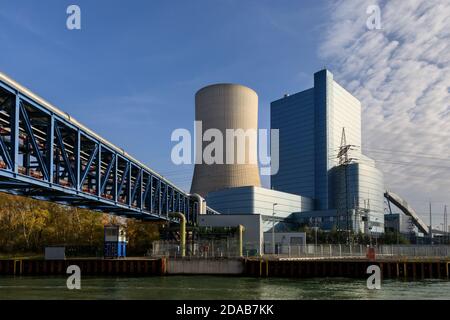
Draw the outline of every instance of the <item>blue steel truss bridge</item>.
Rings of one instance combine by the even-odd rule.
[[[197,195],[189,195],[160,175],[126,153],[123,149],[118,148],[55,107],[5,75],[0,72],[0,191],[83,208],[130,218],[145,220],[178,222],[177,218],[173,218],[169,213],[180,212],[184,214],[188,222],[195,223],[198,213],[217,213],[207,207],[203,199]]]

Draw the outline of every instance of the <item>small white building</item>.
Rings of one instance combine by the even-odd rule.
[[[291,252],[295,252],[300,248],[306,245],[306,233],[302,232],[276,232],[272,234],[272,232],[264,232],[264,249],[265,253],[272,253],[274,252],[278,254],[288,254]]]
[[[206,197],[206,202],[209,207],[221,213],[218,215],[201,215],[198,222],[200,226],[225,227],[236,227],[241,224],[245,227],[244,238],[244,255],[248,249],[252,255],[256,253],[264,253],[265,232],[271,233],[273,228],[278,241],[292,241],[289,239],[305,239],[303,234],[295,233],[288,233],[289,229],[289,223],[285,219],[295,212],[309,211],[313,209],[313,203],[312,199],[289,193],[253,186],[231,188],[210,192]]]

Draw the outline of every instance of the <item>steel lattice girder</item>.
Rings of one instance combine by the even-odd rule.
[[[88,208],[94,210],[146,220],[169,220],[169,212],[176,211],[183,213],[190,222],[194,222],[197,215],[197,200],[153,172],[135,162],[126,156],[104,144],[96,138],[21,92],[0,80],[0,160],[4,163],[0,167],[0,190],[11,193]]]

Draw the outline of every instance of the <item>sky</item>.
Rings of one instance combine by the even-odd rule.
[[[193,129],[195,92],[205,85],[220,82],[241,83],[254,89],[259,95],[259,128],[268,128],[270,102],[288,93],[294,93],[313,86],[313,73],[326,67],[333,72],[335,79],[361,100],[363,107],[363,151],[376,160],[385,177],[387,188],[404,196],[428,222],[428,202],[432,201],[436,223],[441,222],[444,203],[450,204],[450,71],[450,4],[447,0],[337,1],[321,1],[207,0],[179,1],[43,0],[0,0],[0,70],[30,89],[184,189],[189,190],[193,166],[175,166],[169,157],[174,143],[170,141],[171,132],[178,128]],[[81,30],[68,30],[66,9],[71,3],[81,7]],[[368,5],[379,5],[381,17],[381,29],[369,30],[366,25]],[[268,187],[268,180],[265,176],[262,183]]]

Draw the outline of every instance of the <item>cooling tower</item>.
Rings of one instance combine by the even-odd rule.
[[[248,133],[253,131],[256,136],[258,116],[258,97],[255,91],[247,87],[236,84],[215,84],[200,89],[195,95],[195,121],[201,121],[202,127],[202,137],[206,130],[213,128],[220,130],[223,136],[223,164],[209,164],[196,162],[191,189],[191,193],[196,193],[204,197],[210,192],[226,188],[246,186],[260,186],[260,179],[257,161],[257,143],[251,143],[249,139],[245,139],[244,147],[245,161],[237,159],[238,140],[234,138],[234,161],[227,161],[226,129],[240,129]],[[203,141],[201,149],[198,137],[196,143],[196,159],[211,142]],[[233,155],[229,151],[229,160]]]

